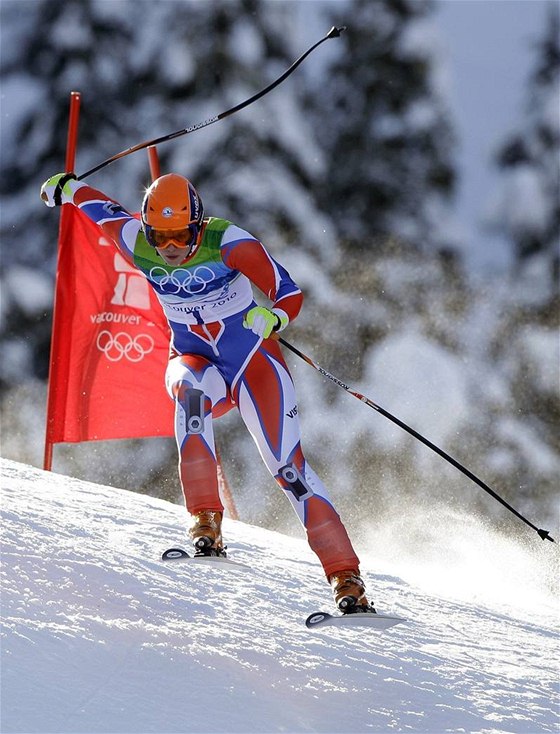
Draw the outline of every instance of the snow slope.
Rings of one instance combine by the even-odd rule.
[[[166,546],[185,543],[185,512],[181,507],[130,492],[87,483],[2,460],[3,561],[2,732],[135,732],[500,732],[558,732],[558,642],[555,606],[542,606],[538,614],[514,613],[498,604],[477,606],[427,591],[414,580],[379,574],[372,562],[363,566],[379,607],[406,616],[410,621],[385,632],[342,630],[307,631],[303,622],[309,611],[331,608],[330,594],[317,563],[303,541],[226,519],[225,529],[231,555],[254,566],[254,573],[243,574],[160,563],[159,555]]]

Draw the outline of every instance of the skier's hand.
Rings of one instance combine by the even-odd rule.
[[[43,183],[40,194],[42,199],[49,208],[62,205],[62,193],[71,197],[72,191],[67,182],[77,177],[72,173],[60,173],[51,177]]]
[[[271,333],[283,330],[288,325],[289,320],[285,313],[279,309],[270,309],[260,306],[256,306],[249,310],[245,315],[243,323],[244,327],[252,330],[253,333],[260,337],[265,339],[270,337]]]

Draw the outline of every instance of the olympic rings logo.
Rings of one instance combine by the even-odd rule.
[[[168,287],[166,292],[176,295],[182,292],[191,295],[198,295],[204,292],[206,286],[216,278],[215,274],[208,266],[200,265],[193,270],[183,269],[178,269],[168,273],[162,266],[156,266],[152,267],[149,273],[149,278],[157,285],[162,288]]]
[[[125,332],[120,332],[113,334],[106,330],[102,330],[97,337],[96,347],[112,362],[117,362],[124,358],[131,362],[139,362],[154,349],[155,343],[152,337],[147,334],[139,334],[135,338]]]

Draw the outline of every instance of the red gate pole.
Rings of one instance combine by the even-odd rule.
[[[53,373],[53,364],[56,356],[55,351],[55,337],[57,322],[56,297],[57,288],[55,282],[55,297],[53,309],[53,321],[51,335],[51,346],[49,370],[49,378],[47,388],[47,409],[45,446],[43,468],[48,471],[52,469],[53,449],[54,443],[51,436],[53,420],[52,412],[54,408],[54,387],[50,380]],[[70,103],[65,165],[65,172],[74,172],[77,143],[79,117],[81,97],[81,92],[72,91],[70,95]],[[58,246],[60,250],[60,228]],[[58,271],[56,280],[58,282]]]
[[[152,182],[156,179],[160,177],[160,165],[159,158],[156,146],[151,146],[147,149],[149,161],[150,171]]]

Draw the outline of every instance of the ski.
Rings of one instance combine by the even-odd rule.
[[[406,620],[400,617],[374,613],[358,613],[339,615],[334,615],[324,612],[316,612],[308,616],[305,623],[309,629],[314,629],[325,626],[336,626],[357,627],[366,626],[381,630],[389,628]]]
[[[163,553],[161,557],[163,561],[180,562],[202,565],[207,565],[234,571],[252,571],[251,567],[233,560],[225,556],[199,555],[190,556],[185,550],[178,548],[170,548]]]

